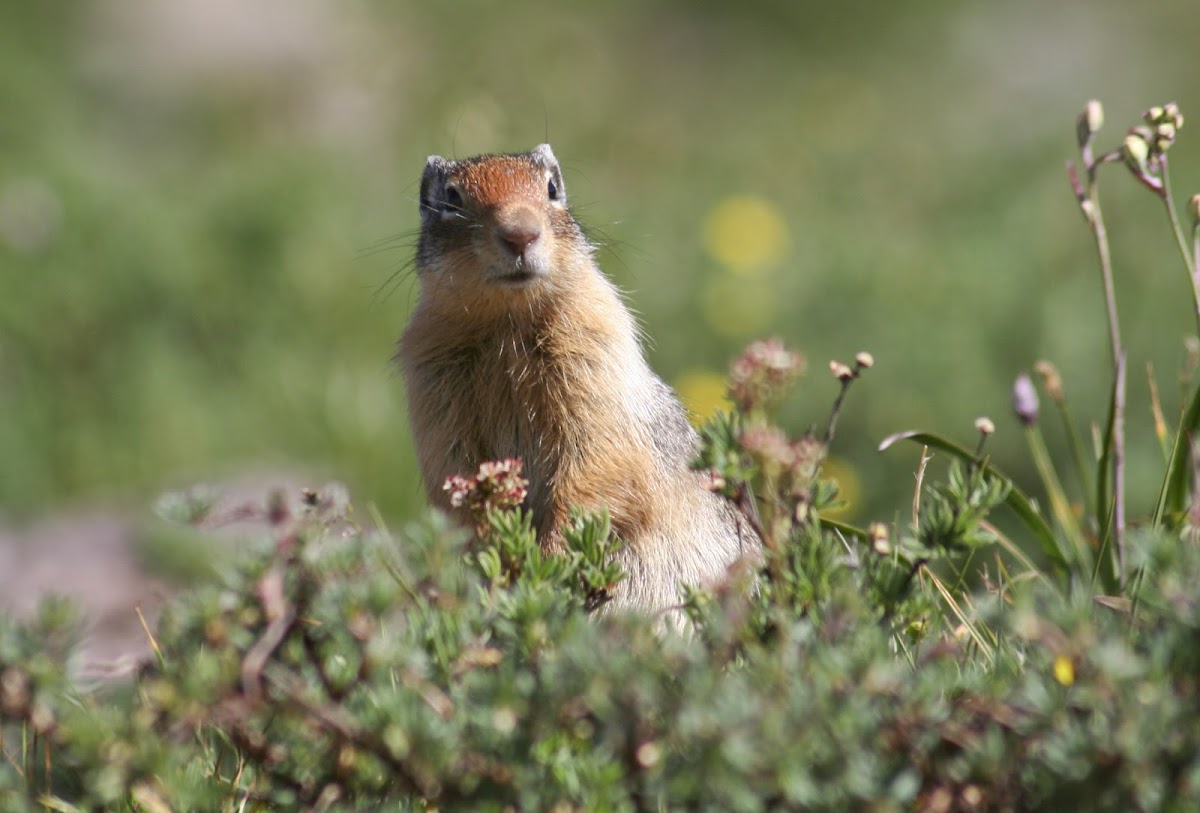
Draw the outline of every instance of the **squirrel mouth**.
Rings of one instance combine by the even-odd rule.
[[[489,275],[491,281],[510,287],[523,287],[546,275],[543,269],[523,258],[519,258],[512,266],[494,269],[493,273]]]
[[[494,281],[509,287],[523,287],[531,283],[540,275],[530,271],[524,270],[520,270],[500,276],[494,278]]]

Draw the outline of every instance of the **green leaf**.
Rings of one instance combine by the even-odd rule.
[[[1062,485],[1053,461],[1045,444],[1040,427],[1036,424],[1025,427],[1025,433],[1033,460],[1049,502],[1051,512],[1062,531],[1067,535],[1074,545],[1077,558],[1084,562],[1088,557],[1085,551],[1082,532]]]
[[[1108,404],[1108,412],[1102,437],[1101,452],[1098,462],[1098,472],[1096,488],[1097,521],[1099,530],[1099,543],[1102,547],[1107,542],[1112,516],[1112,505],[1108,495],[1111,485],[1111,456],[1115,417],[1116,391],[1114,382]]]
[[[1121,376],[1116,376],[1110,395],[1108,416],[1106,421],[1097,473],[1096,496],[1098,536],[1097,576],[1108,591],[1117,588],[1116,571],[1111,546],[1112,522],[1115,503],[1110,498],[1112,460],[1117,399]]]
[[[970,451],[947,439],[932,433],[920,431],[907,431],[894,434],[884,439],[877,449],[882,453],[900,440],[908,440],[944,451],[968,463],[983,466],[986,471],[1007,485],[1009,490],[1005,503],[1018,517],[1034,536],[1044,553],[1056,567],[1065,572],[1071,572],[1060,542],[1044,518],[1037,512],[1029,498],[1006,476],[989,463],[977,461]]]
[[[865,530],[853,525],[836,520],[824,517],[820,517],[820,524],[823,529],[835,531],[840,533],[847,537],[854,537],[862,539],[868,538],[868,534]]]

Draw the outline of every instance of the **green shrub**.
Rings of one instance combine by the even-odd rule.
[[[1189,809],[1200,781],[1200,694],[1200,604],[1190,589],[1200,577],[1200,550],[1163,535],[1137,536],[1132,546],[1142,577],[1137,616],[1070,598],[1042,580],[1001,581],[974,595],[961,594],[977,632],[966,631],[936,597],[929,569],[913,574],[900,554],[847,545],[837,532],[806,523],[780,558],[770,551],[757,594],[693,595],[688,603],[696,628],[690,636],[662,635],[643,619],[585,615],[589,594],[605,585],[604,544],[569,559],[543,556],[517,513],[495,517],[495,531],[478,548],[438,520],[412,526],[399,535],[325,529],[330,517],[315,515],[281,524],[273,544],[262,544],[219,583],[185,595],[159,627],[159,662],[142,670],[134,688],[79,692],[66,679],[71,621],[61,604],[48,605],[37,622],[0,631],[0,693],[5,739],[0,795],[5,810],[197,810],[284,809],[377,810],[388,804],[447,809],[998,809]],[[578,527],[593,536],[604,524],[594,519]]]
[[[691,627],[680,635],[653,619],[593,612],[621,575],[608,560],[615,541],[605,516],[577,516],[566,533],[569,555],[543,554],[522,508],[519,466],[505,462],[451,483],[475,533],[435,515],[395,533],[360,526],[349,509],[311,495],[301,515],[289,515],[282,500],[260,509],[268,530],[215,583],[190,591],[171,607],[152,638],[156,658],[130,684],[80,688],[70,678],[75,621],[67,604],[51,601],[30,624],[0,623],[0,810],[771,810],[1195,810],[1200,803],[1200,569],[1189,439],[1200,414],[1194,394],[1164,445],[1163,498],[1143,522],[1127,522],[1122,501],[1124,363],[1112,309],[1113,412],[1090,457],[1078,443],[1071,462],[1079,495],[1073,503],[1042,443],[1029,383],[1019,384],[1016,405],[1038,464],[1049,512],[988,463],[984,452],[995,427],[981,418],[975,451],[923,431],[895,435],[941,450],[950,462],[935,478],[923,453],[910,518],[858,529],[829,518],[838,493],[821,468],[846,391],[873,363],[867,353],[831,368],[841,387],[826,431],[790,439],[770,418],[801,363],[775,342],[755,343],[734,366],[731,388],[738,410],[705,426],[701,466],[762,531],[764,556],[736,566],[727,585],[680,597]],[[1095,160],[1090,125],[1080,135],[1088,181],[1078,196],[1099,246],[1105,238],[1095,195]],[[1166,179],[1165,145],[1155,140],[1159,163],[1129,159],[1129,140],[1119,150],[1140,180]],[[185,498],[163,503],[183,522],[205,513]],[[1060,385],[1047,373],[1042,382],[1074,432]]]

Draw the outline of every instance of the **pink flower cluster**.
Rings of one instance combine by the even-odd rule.
[[[790,474],[798,485],[805,485],[815,479],[826,453],[826,446],[818,439],[808,433],[793,442],[779,427],[766,426],[747,429],[740,438],[741,446],[755,456],[765,471]]]
[[[753,342],[732,365],[730,379],[730,394],[732,399],[743,412],[748,412],[755,408],[769,406],[781,396],[785,387],[804,371],[805,359],[801,354],[786,349],[780,339],[773,338]]]
[[[448,493],[452,508],[465,508],[475,521],[477,533],[482,533],[487,528],[489,512],[518,508],[524,501],[527,495],[528,482],[523,476],[523,464],[521,459],[509,459],[483,463],[474,476],[468,477],[453,475],[447,478],[442,489]]]

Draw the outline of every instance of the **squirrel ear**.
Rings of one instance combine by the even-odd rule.
[[[559,164],[549,144],[544,143],[535,147],[529,154],[532,159],[541,166],[551,172],[554,184],[557,191],[556,195],[551,196],[561,204],[566,204],[566,195],[565,184]]]
[[[549,144],[544,143],[537,146],[530,152],[530,156],[549,169],[558,169],[558,162]]]
[[[439,176],[443,176],[448,172],[451,162],[441,156],[435,155],[431,155],[427,157],[422,177],[422,187],[426,180]]]
[[[431,171],[443,171],[448,167],[450,162],[441,156],[437,155],[429,155],[426,160],[424,173],[428,173]]]
[[[432,214],[438,207],[433,197],[439,194],[437,190],[438,182],[446,176],[451,163],[441,156],[432,155],[427,158],[420,185],[420,199],[419,204],[422,217]]]

